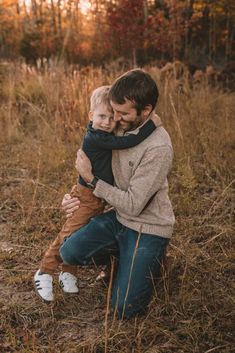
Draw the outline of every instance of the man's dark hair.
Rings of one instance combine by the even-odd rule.
[[[126,99],[134,102],[138,116],[147,105],[151,105],[154,111],[158,98],[159,94],[158,89],[156,83],[151,76],[147,73],[140,69],[134,69],[127,72],[118,78],[116,80],[111,87],[109,94],[110,99],[118,104],[124,104]]]

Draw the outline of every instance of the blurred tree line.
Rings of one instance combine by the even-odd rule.
[[[34,62],[39,58],[62,58],[70,63],[89,64],[99,65],[117,59],[129,60],[135,65],[142,65],[152,61],[181,60],[193,65],[202,66],[210,62],[224,65],[232,60],[234,53],[233,49],[235,25],[235,2],[231,0],[204,0],[92,0],[88,1],[76,0],[0,0],[0,58],[9,59],[16,59],[20,56],[24,57],[27,62]],[[85,12],[83,3],[90,5],[90,9]]]

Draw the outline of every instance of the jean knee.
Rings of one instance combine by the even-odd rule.
[[[65,264],[74,265],[86,265],[86,260],[84,256],[80,253],[79,248],[72,246],[70,245],[68,240],[64,242],[60,248],[60,255],[62,260]]]
[[[74,254],[71,253],[71,249],[67,246],[66,241],[60,248],[59,253],[60,251],[60,256],[63,262],[63,263],[71,265],[75,265],[75,261]]]

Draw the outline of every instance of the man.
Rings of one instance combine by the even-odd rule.
[[[159,118],[159,126],[150,136],[137,146],[129,149],[112,151],[112,166],[115,182],[115,187],[93,176],[91,165],[87,157],[81,150],[77,154],[76,167],[80,175],[94,190],[94,195],[101,198],[114,207],[114,209],[92,219],[86,226],[74,233],[65,241],[60,250],[61,256],[64,262],[72,265],[105,264],[111,254],[116,254],[119,260],[117,273],[112,290],[112,305],[121,318],[127,318],[145,311],[151,298],[153,287],[153,279],[159,271],[161,262],[173,230],[174,216],[168,194],[168,188],[167,175],[171,167],[173,153],[170,137],[162,126]],[[136,134],[140,126],[144,124],[152,115],[158,99],[158,92],[156,84],[150,75],[139,69],[135,69],[126,73],[115,81],[110,90],[110,99],[114,114],[114,118],[119,124],[118,135]],[[78,205],[74,199],[64,200],[63,205],[69,215]]]

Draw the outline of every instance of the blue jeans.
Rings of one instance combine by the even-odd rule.
[[[146,309],[151,297],[153,289],[153,279],[159,272],[160,267],[169,239],[155,235],[145,234],[140,235],[135,231],[126,227],[119,223],[116,217],[115,211],[113,210],[93,218],[87,225],[70,235],[65,241],[60,249],[60,254],[63,261],[68,264],[81,266],[95,263],[99,265],[107,263],[111,255],[117,256],[119,260],[118,271],[114,283],[112,294],[112,306],[118,313],[120,318],[128,318],[139,313],[143,313]]]

